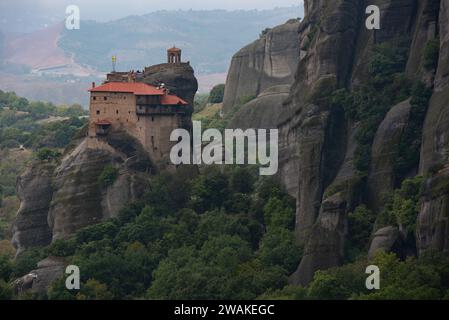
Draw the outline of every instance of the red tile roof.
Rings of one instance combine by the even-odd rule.
[[[144,83],[138,82],[131,83],[125,82],[109,82],[107,83],[89,90],[91,92],[113,92],[132,93],[136,95],[164,95],[163,89],[159,89],[153,86]]]
[[[169,95],[164,95],[161,99],[161,104],[164,105],[188,105],[188,103],[182,99],[174,95],[173,95],[167,94]]]
[[[181,49],[178,48],[174,46],[174,47],[168,49],[167,51],[170,52],[181,52]]]
[[[109,82],[107,83],[89,90],[91,92],[112,92],[131,93],[135,95],[142,95],[161,96],[161,105],[189,105],[186,101],[180,98],[175,95],[167,94],[167,90],[162,88],[160,89],[154,86],[139,82],[130,83],[124,82]]]

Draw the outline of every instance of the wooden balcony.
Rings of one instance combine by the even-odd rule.
[[[146,116],[146,115],[150,116],[155,115],[166,115],[181,114],[185,114],[185,106],[181,106],[174,105],[176,106],[164,105],[137,105],[136,110],[136,114],[142,116]]]

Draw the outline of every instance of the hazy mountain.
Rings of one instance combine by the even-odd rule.
[[[73,55],[75,62],[92,67],[97,70],[106,71],[111,70],[111,55],[118,55],[118,69],[124,70],[137,68],[166,61],[166,48],[175,45],[183,49],[184,59],[191,62],[197,73],[218,73],[227,71],[232,54],[245,44],[254,40],[263,29],[281,24],[290,19],[302,16],[302,10],[298,7],[288,7],[269,10],[235,11],[216,10],[210,11],[161,11],[139,16],[130,16],[123,19],[105,23],[100,23],[92,21],[81,21],[81,30],[68,30],[64,29],[59,44],[69,56]]]
[[[243,46],[255,40],[264,29],[284,23],[288,20],[303,16],[303,8],[299,6],[266,10],[234,11],[219,10],[205,11],[194,10],[160,11],[138,16],[132,16],[108,22],[101,22],[90,20],[81,20],[81,30],[67,30],[62,21],[42,29],[29,33],[17,33],[0,27],[0,90],[15,91],[20,95],[33,100],[43,100],[58,103],[80,103],[87,106],[87,96],[86,89],[92,81],[101,81],[105,73],[111,70],[111,55],[118,55],[117,70],[141,69],[145,66],[166,62],[166,49],[174,45],[183,48],[183,61],[190,61],[199,80],[199,91],[206,92],[215,84],[224,82],[232,55]]]

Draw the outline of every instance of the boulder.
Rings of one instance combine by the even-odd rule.
[[[372,260],[377,252],[396,252],[399,248],[401,240],[401,236],[398,227],[388,226],[378,230],[374,235],[372,240],[370,246],[368,254],[368,259]]]
[[[58,257],[48,257],[37,264],[37,269],[30,271],[29,273],[13,282],[13,289],[15,293],[19,295],[28,291],[34,294],[41,295],[45,295],[49,287],[56,281],[63,277],[66,265],[67,265],[66,261],[62,258]]]

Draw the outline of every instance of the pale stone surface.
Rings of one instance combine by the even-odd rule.
[[[368,259],[373,259],[377,252],[390,252],[394,250],[395,245],[397,245],[400,240],[400,233],[398,227],[388,226],[378,230],[374,235],[371,243],[368,255]]]
[[[274,28],[259,39],[247,46],[241,49],[232,59],[227,79],[223,105],[225,113],[230,111],[235,106],[239,104],[241,100],[250,97],[257,97],[261,92],[270,87],[277,85],[291,84],[293,81],[299,58],[300,53],[298,31],[299,22],[293,21]]]

